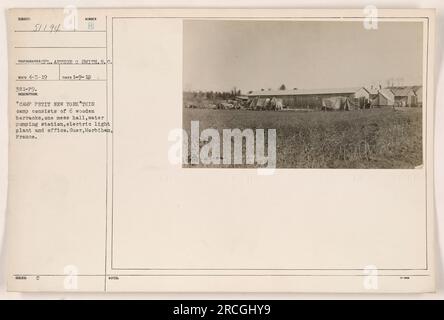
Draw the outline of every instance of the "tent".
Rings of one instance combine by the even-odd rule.
[[[338,97],[333,97],[323,98],[322,101],[322,109],[325,110],[344,110],[346,111],[358,109],[359,107],[354,104],[350,98],[340,96]]]
[[[254,109],[256,106],[258,99],[256,96],[255,98],[253,98],[249,104],[249,108]]]
[[[273,97],[270,103],[271,103],[271,105],[272,109],[277,110],[282,110],[283,108],[283,100],[280,98]]]
[[[264,98],[258,98],[258,99],[255,106],[258,109],[262,109],[264,108],[266,104],[266,100],[268,99]]]

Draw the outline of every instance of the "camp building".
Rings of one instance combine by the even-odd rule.
[[[254,109],[273,109],[277,110],[286,109],[333,110],[346,110],[361,109],[379,106],[414,107],[422,105],[422,86],[404,86],[400,87],[374,88],[360,87],[336,89],[314,89],[308,90],[304,89],[282,90],[267,90],[255,91],[248,93],[248,107]]]
[[[282,107],[292,109],[321,109],[331,106],[339,109],[344,108],[353,104],[354,93],[361,88],[346,88],[342,89],[311,89],[275,90],[268,90],[254,91],[249,93],[250,103],[248,107],[258,109],[267,109],[270,105],[274,108],[279,109]]]

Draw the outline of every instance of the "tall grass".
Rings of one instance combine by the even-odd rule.
[[[391,108],[377,109],[335,112],[286,112],[264,111],[227,110],[184,109],[183,118],[183,125],[185,130],[190,131],[190,122],[196,120],[200,121],[200,129],[211,128],[219,129],[222,137],[222,129],[226,128],[277,129],[277,168],[412,168],[422,164],[422,109],[416,108],[395,111]]]

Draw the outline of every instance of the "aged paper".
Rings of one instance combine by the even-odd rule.
[[[14,291],[291,292],[434,292],[433,117],[435,10],[315,10],[83,9],[71,7],[62,9],[12,9],[8,12],[10,140],[8,218],[8,289]]]

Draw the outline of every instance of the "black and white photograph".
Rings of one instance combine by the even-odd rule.
[[[312,2],[211,4],[198,3],[168,4],[168,8],[149,0],[135,7],[69,4],[60,7],[29,4],[21,8],[11,0],[4,0],[4,15],[0,17],[0,40],[3,44],[0,115],[0,207],[0,299],[62,299],[121,298],[172,300],[146,309],[151,315],[158,305],[165,318],[237,318],[243,316],[281,318],[299,308],[282,309],[266,299],[390,299],[443,298],[444,219],[439,215],[444,187],[443,110],[444,5],[435,0],[391,5],[381,1],[371,3],[347,0],[322,9],[325,4]]]
[[[423,163],[423,22],[378,21],[377,25],[368,25],[364,21],[211,20],[186,20],[183,24],[183,128],[187,134],[184,152],[184,167],[254,168],[259,167],[294,168],[313,168],[404,169],[421,167]]]

